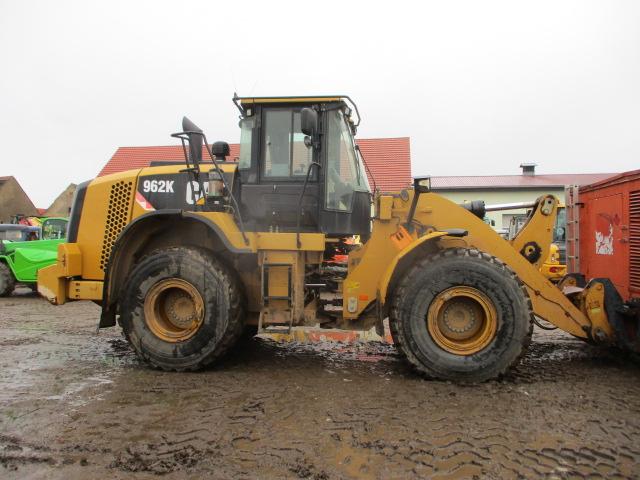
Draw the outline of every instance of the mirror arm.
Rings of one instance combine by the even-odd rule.
[[[412,233],[414,229],[413,224],[413,220],[415,213],[418,201],[421,193],[426,193],[419,185],[420,178],[414,178],[414,194],[410,208],[408,214],[407,219],[404,225],[408,232]]]
[[[181,172],[187,172],[191,174],[194,180],[198,185],[199,191],[203,199],[205,195],[203,182],[200,177],[200,163],[195,154],[191,156],[191,163],[189,160],[190,155],[188,155],[185,141],[189,142],[189,151],[193,152],[192,147],[195,148],[192,144],[193,136],[200,136],[201,140],[198,146],[201,150],[202,146],[202,142],[204,141],[206,146],[206,138],[203,132],[195,131],[183,131],[185,132],[175,133],[170,136],[181,139],[185,157],[186,169],[181,170]],[[192,188],[192,199],[194,202],[194,210],[198,211],[199,207],[195,192]]]
[[[203,132],[202,135],[204,142],[205,148],[211,159],[213,164],[213,168],[218,172],[222,181],[224,188],[229,194],[229,196],[233,204],[238,221],[239,225],[239,229],[245,244],[245,245],[249,245],[249,241],[246,235],[243,221],[239,206],[235,197],[232,191],[224,177],[223,171],[221,170],[217,161],[207,141],[206,135]],[[204,196],[204,190],[203,193]]]

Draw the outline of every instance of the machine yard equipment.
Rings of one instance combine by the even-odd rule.
[[[624,300],[628,301],[640,298],[640,169],[623,173],[590,185],[566,187],[567,206],[569,213],[567,244],[569,271],[574,274],[582,274],[588,277],[608,276]]]
[[[35,290],[38,270],[56,262],[58,245],[65,241],[67,219],[55,217],[44,218],[32,217],[16,218],[16,222],[11,224],[0,224],[0,297],[11,295],[17,285],[25,285]]]
[[[553,229],[552,240],[549,251],[546,254],[546,258],[541,267],[542,274],[548,279],[555,283],[559,282],[567,273],[566,260],[566,217],[564,204],[560,204],[557,209],[556,222]],[[507,238],[511,239],[515,237],[524,224],[525,225],[528,219],[528,214],[517,214],[512,216],[509,225]],[[485,210],[508,210],[514,208],[534,208],[535,202],[530,203],[522,202],[511,204],[504,204],[496,206],[487,206]]]
[[[307,325],[353,330],[377,328],[381,332],[384,319],[388,317],[395,346],[417,371],[434,378],[473,382],[498,377],[520,358],[530,341],[533,324],[539,317],[588,342],[637,348],[637,313],[623,303],[610,281],[596,278],[567,297],[538,271],[550,244],[559,202],[552,196],[538,197],[524,226],[513,240],[501,239],[484,220],[483,202],[457,205],[430,191],[429,178],[415,179],[413,187],[394,193],[371,192],[354,135],[360,120],[357,108],[347,96],[319,97],[233,98],[240,111],[241,142],[238,162],[225,161],[230,149],[224,141],[209,144],[203,132],[185,117],[182,132],[172,135],[182,141],[187,165],[151,166],[98,178],[78,186],[72,210],[67,242],[59,247],[57,264],[39,271],[39,291],[55,304],[84,299],[101,303],[100,328],[120,324],[133,349],[149,364],[167,370],[193,370],[212,363],[229,350],[246,329],[287,332],[292,326]],[[360,245],[346,241],[355,235],[361,239]]]

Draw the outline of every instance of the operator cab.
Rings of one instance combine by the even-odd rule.
[[[233,99],[241,113],[241,135],[238,171],[240,178],[239,204],[248,231],[296,231],[299,221],[300,231],[319,232],[334,236],[368,235],[370,231],[371,193],[364,167],[353,137],[357,126],[351,118],[352,110],[349,97],[237,98]]]

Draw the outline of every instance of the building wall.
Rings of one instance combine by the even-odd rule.
[[[14,177],[9,177],[0,182],[0,223],[10,223],[12,216],[18,214],[23,214],[29,216],[35,216],[39,214],[32,202]]]
[[[564,203],[564,188],[534,189],[511,188],[513,189],[497,189],[493,190],[481,189],[473,190],[469,189],[461,190],[434,190],[434,192],[440,194],[449,199],[457,203],[461,203],[465,201],[480,200],[484,200],[486,205],[522,202],[530,202],[542,195],[548,194],[552,194],[559,198],[562,203]],[[508,228],[510,218],[515,214],[526,214],[526,209],[511,210],[491,212],[487,212],[486,218],[495,221],[494,229]]]
[[[69,216],[72,200],[76,189],[76,185],[72,183],[58,196],[50,206],[45,213],[45,216],[58,216],[65,217]]]

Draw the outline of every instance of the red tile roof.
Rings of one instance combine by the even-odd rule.
[[[184,153],[181,145],[175,145],[171,146],[149,146],[127,147],[119,147],[112,157],[102,169],[97,176],[102,176],[127,170],[141,168],[149,166],[151,162],[158,161],[184,161]],[[230,154],[227,160],[233,160],[239,155],[239,144],[232,144],[230,147]],[[208,154],[203,146],[203,159],[209,159]]]
[[[434,190],[481,189],[508,188],[534,188],[563,187],[566,185],[584,185],[600,181],[617,174],[613,173],[606,173],[584,174],[579,173],[575,174],[554,174],[544,175],[540,174],[530,175],[505,175],[483,176],[435,176],[431,178],[431,185]]]
[[[410,139],[406,137],[393,138],[357,139],[357,141],[369,170],[375,179],[375,183],[378,189],[383,192],[399,190],[411,185]],[[180,161],[184,160],[182,145],[172,146],[120,147],[97,175],[101,176],[127,170],[149,166],[152,161]],[[230,154],[227,160],[236,160],[239,154],[239,144],[230,144]],[[369,181],[373,190],[374,181],[368,171]],[[203,146],[203,158],[209,158]]]
[[[375,183],[378,190],[382,192],[397,191],[412,185],[412,180],[409,137],[400,137],[396,138],[357,139],[357,142],[369,170],[368,175],[372,190]]]

